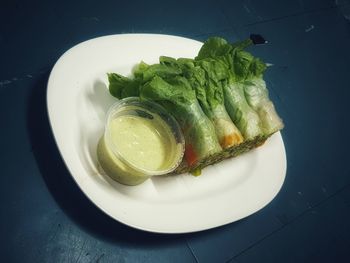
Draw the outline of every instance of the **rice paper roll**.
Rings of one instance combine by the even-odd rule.
[[[225,63],[230,70],[230,76],[228,82],[223,86],[225,97],[225,106],[230,116],[241,132],[245,139],[255,139],[253,137],[269,135],[283,128],[283,123],[276,111],[272,102],[269,98],[266,84],[263,79],[263,74],[266,69],[266,64],[243,49],[253,44],[251,40],[247,40],[231,44],[221,38],[215,37],[207,40],[200,50],[196,60],[202,60],[208,58],[212,58]]]
[[[219,145],[213,125],[204,113],[198,102],[194,91],[191,87],[187,79],[179,76],[172,79],[165,80],[158,76],[155,76],[151,81],[147,83],[141,88],[140,95],[141,99],[156,101],[162,105],[176,118],[180,125],[184,134],[186,147],[185,148],[185,157],[186,161],[189,166],[194,166],[206,158],[222,151],[220,144]]]
[[[228,77],[228,69],[224,64],[212,59],[203,60],[197,63],[192,59],[181,58],[176,60],[176,59],[168,57],[160,57],[160,63],[172,67],[182,69],[182,74],[189,82],[194,90],[195,90],[197,99],[206,116],[211,120],[214,126],[217,137],[222,148],[228,148],[241,143],[243,141],[243,137],[238,129],[234,124],[228,114],[224,105],[224,95],[222,87],[222,81]]]

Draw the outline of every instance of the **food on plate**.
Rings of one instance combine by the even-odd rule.
[[[195,58],[174,58],[163,56],[159,57],[159,63],[151,65],[141,61],[136,67],[132,77],[126,77],[116,73],[108,73],[109,92],[118,99],[137,97],[142,101],[149,101],[158,103],[164,107],[169,114],[173,115],[179,124],[185,139],[185,157],[183,161],[172,173],[190,172],[196,175],[200,174],[200,170],[205,167],[227,158],[239,155],[260,145],[270,136],[283,128],[283,123],[277,113],[268,93],[263,76],[266,69],[266,64],[245,50],[252,43],[251,39],[231,44],[224,39],[214,36],[206,41]]]
[[[165,65],[149,65],[142,63],[136,68],[134,81],[140,83],[137,93],[142,100],[149,100],[154,101],[162,105],[168,112],[174,116],[180,125],[185,138],[185,161],[191,166],[219,153],[222,149],[218,141],[213,124],[204,113],[197,100],[195,92],[187,79],[180,75],[180,71],[173,70],[169,67]],[[114,84],[119,81],[120,77],[117,77],[116,74],[109,74],[109,79],[112,89],[116,87],[121,88],[120,94],[125,94],[123,86]]]
[[[250,39],[245,41],[229,44],[225,39],[213,37],[209,39],[202,47],[196,59],[201,60],[209,57],[223,62],[230,68],[230,77],[228,83],[224,86],[226,107],[229,112],[231,117],[236,123],[247,139],[251,139],[259,135],[270,135],[283,128],[283,123],[276,111],[272,102],[269,98],[268,92],[265,81],[263,79],[263,74],[267,68],[265,63],[243,50],[253,43]]]
[[[191,59],[177,59],[162,56],[164,57],[160,57],[160,63],[172,67],[179,68],[194,90],[198,101],[205,114],[212,122],[214,126],[216,134],[220,144],[223,149],[228,148],[234,145],[237,145],[243,141],[243,138],[240,132],[229,117],[224,105],[224,98],[223,94],[222,83],[228,76],[225,65],[213,59],[202,60],[198,62]]]

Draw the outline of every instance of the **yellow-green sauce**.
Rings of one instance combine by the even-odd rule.
[[[137,116],[122,116],[111,121],[110,126],[111,137],[112,141],[117,148],[119,153],[131,163],[141,169],[155,171],[163,168],[163,167],[166,162],[166,155],[167,149],[173,142],[168,140],[173,136],[169,136],[170,131],[166,131],[165,127],[161,127],[161,122],[153,119],[144,118]]]
[[[176,142],[175,138],[167,124],[157,115],[153,115],[153,118],[146,118],[135,115],[124,115],[111,120],[107,128],[108,138],[102,137],[99,143],[97,151],[99,161],[102,167],[107,174],[118,182],[129,185],[135,185],[143,182],[151,176],[152,172],[157,173],[157,171],[168,170],[174,163],[174,159],[181,155],[181,148]]]

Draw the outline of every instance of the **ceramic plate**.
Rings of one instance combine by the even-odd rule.
[[[142,60],[148,63],[156,63],[160,55],[176,57],[194,57],[203,43],[190,39],[166,35],[144,34],[125,34],[101,37],[78,44],[66,52],[57,62],[52,71],[48,82],[47,97],[47,104],[50,122],[57,145],[65,163],[78,186],[94,204],[107,214],[120,222],[135,228],[158,233],[183,233],[204,230],[227,224],[248,216],[267,205],[278,193],[283,183],[286,172],[286,153],[280,132],[275,134],[262,146],[237,158],[230,159],[204,169],[201,176],[195,177],[187,173],[178,176],[156,177],[138,186],[125,186],[113,181],[101,172],[97,161],[96,152],[97,143],[102,134],[107,110],[116,100],[108,92],[107,72],[117,72],[124,75],[130,75],[133,66]]]

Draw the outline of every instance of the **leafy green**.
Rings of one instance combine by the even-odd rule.
[[[138,96],[143,100],[151,100],[160,103],[177,119],[183,131],[186,142],[186,148],[185,155],[188,165],[194,168],[203,161],[205,164],[206,158],[214,156],[223,149],[239,143],[244,139],[249,140],[265,138],[283,127],[283,123],[276,113],[274,106],[269,97],[263,75],[266,69],[266,64],[245,50],[252,44],[251,40],[240,41],[232,44],[219,37],[208,38],[195,59],[187,58],[174,58],[163,56],[159,57],[159,64],[150,65],[144,62],[139,63],[134,69],[132,78],[128,78],[115,73],[108,74],[110,94],[118,98],[123,98],[133,96]]]
[[[243,137],[238,129],[232,121],[227,112],[224,103],[224,96],[223,85],[229,77],[229,73],[228,68],[222,61],[209,58],[195,62],[199,67],[205,71],[205,78],[204,85],[199,85],[198,89],[205,94],[205,98],[197,97],[199,100],[203,109],[214,124],[219,141],[223,148],[227,148],[240,143],[243,141]]]
[[[221,148],[217,140],[213,125],[203,112],[196,98],[195,92],[186,78],[179,76],[172,78],[168,78],[166,81],[159,76],[155,76],[151,81],[147,83],[141,88],[140,97],[143,99],[155,101],[161,104],[176,118],[180,125],[184,134],[186,145],[185,157],[189,166],[194,165],[205,158],[221,151]]]
[[[225,96],[225,106],[231,117],[246,139],[251,139],[262,134],[269,135],[282,128],[283,124],[276,112],[273,104],[269,98],[266,84],[263,80],[263,74],[266,69],[266,64],[248,52],[243,50],[252,44],[252,40],[247,40],[230,44],[226,40],[216,37],[207,40],[201,49],[196,59],[199,60],[210,58],[223,62],[230,70],[230,77],[223,87]]]
[[[258,114],[261,120],[262,129],[265,135],[269,135],[283,128],[284,124],[278,115],[272,102],[269,98],[268,90],[267,90],[265,82],[262,77],[251,77],[244,82],[245,91],[245,95],[247,99],[248,103]]]
[[[224,39],[219,37],[210,37],[204,44],[201,48],[195,60],[201,60],[207,58],[213,58],[222,57],[231,52],[233,47]]]
[[[110,94],[117,98],[121,99],[122,98],[135,96],[139,96],[139,92],[140,82],[137,80],[131,79],[123,76],[116,73],[108,73],[109,87]]]
[[[225,104],[226,109],[234,123],[235,123],[245,139],[250,140],[262,134],[260,123],[260,119],[258,115],[248,104],[245,98],[244,88],[243,84],[239,82],[230,81],[224,86]]]
[[[228,76],[227,80],[223,81],[222,87],[224,95],[224,101],[226,109],[229,115],[242,134],[245,139],[252,139],[262,134],[260,126],[260,120],[257,114],[248,104],[245,97],[244,87],[240,82],[244,80],[249,73],[249,68],[250,62],[253,57],[248,53],[241,49],[251,44],[247,41],[239,42],[233,45],[229,44],[226,40],[216,37],[214,38],[210,38],[205,42],[196,58],[199,62],[208,58],[216,60],[226,65],[228,69]]]
[[[168,57],[160,57],[160,63],[174,68],[181,69],[183,75],[189,82],[195,92],[200,105],[204,112],[214,125],[217,137],[222,147],[227,148],[242,142],[243,138],[240,132],[235,125],[234,125],[226,111],[224,104],[224,97],[222,87],[222,81],[228,78],[228,69],[224,63],[211,59],[202,60],[198,62],[191,59],[184,58],[176,59]]]
[[[144,85],[141,90],[140,96],[143,98],[151,99],[155,101],[167,101],[172,102],[172,104],[180,106],[182,108],[186,108],[190,104],[197,102],[195,92],[191,87],[189,83],[185,78],[178,76],[172,78],[168,78],[168,81],[165,81],[161,76],[155,75],[152,80]]]
[[[134,72],[135,78],[140,80],[140,81],[144,83],[151,80],[155,76],[159,76],[163,78],[169,78],[177,76],[181,74],[181,70],[177,68],[166,66],[167,65],[157,64],[149,65],[143,62],[141,62],[136,68]]]
[[[266,64],[259,59],[254,57],[247,52],[238,49],[235,53],[234,62],[236,75],[239,71],[245,77],[239,80],[243,85],[245,98],[248,104],[258,115],[260,119],[260,126],[262,131],[265,135],[269,135],[283,128],[283,123],[278,115],[272,102],[269,97],[268,91],[266,87],[266,83],[263,79],[263,74],[266,69]]]
[[[112,95],[118,98],[123,98],[128,95],[133,96],[138,96],[143,100],[151,100],[160,103],[176,118],[180,125],[184,134],[186,145],[185,158],[190,166],[195,165],[205,158],[221,151],[213,125],[203,112],[197,100],[195,91],[187,79],[182,76],[182,69],[178,66],[170,65],[172,58],[166,58],[163,63],[151,65],[142,62],[134,69],[134,79],[127,78],[117,74],[108,74],[110,84],[109,88]],[[190,61],[183,59],[181,68],[185,67]]]

